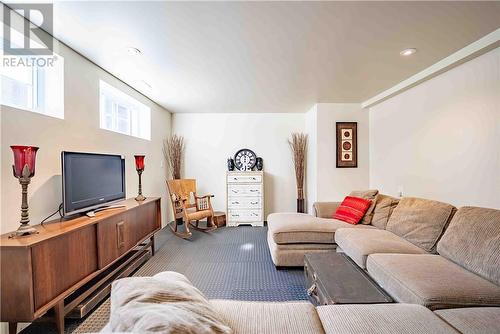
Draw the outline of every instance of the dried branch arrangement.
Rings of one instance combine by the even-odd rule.
[[[304,184],[306,164],[307,148],[307,134],[299,133],[292,133],[292,137],[288,142],[292,151],[292,153],[295,171],[297,188],[297,199],[304,199]]]
[[[174,134],[164,141],[163,146],[163,153],[172,179],[181,179],[181,171],[182,157],[184,150],[184,137],[180,136]]]

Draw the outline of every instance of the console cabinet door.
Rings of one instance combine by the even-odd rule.
[[[33,288],[33,278],[31,268],[31,248],[27,247],[14,247],[10,248],[6,247],[0,249],[0,278],[1,286],[0,295],[2,299],[0,303],[1,314],[0,319],[7,322],[9,321],[13,322],[24,321],[29,322],[34,319]]]
[[[99,269],[103,268],[114,261],[134,247],[154,232],[159,229],[158,222],[158,214],[156,202],[150,202],[142,205],[136,208],[114,216],[102,221],[97,224],[97,230],[99,257]]]
[[[153,202],[142,205],[135,210],[137,217],[137,223],[130,226],[130,245],[133,246],[143,240],[149,235],[154,232],[160,229],[157,207],[156,203]]]
[[[94,224],[81,229],[70,232],[37,244],[32,247],[33,282],[33,286],[35,305],[35,309],[38,309],[62,293],[81,280],[85,278],[97,270],[96,228]]]
[[[126,246],[126,241],[128,233],[127,229],[128,227],[127,216],[126,213],[114,216],[102,221],[97,224],[97,236],[99,265],[99,269],[104,268],[118,258],[128,250]]]

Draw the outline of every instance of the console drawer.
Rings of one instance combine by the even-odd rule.
[[[230,210],[232,209],[228,210],[228,220],[238,222],[249,222],[262,221],[262,212],[259,208],[259,210]]]
[[[231,209],[258,209],[262,208],[262,198],[260,197],[245,197],[241,196],[243,197],[229,197],[228,200],[228,208]]]
[[[261,196],[262,192],[262,184],[231,184],[229,185],[228,186],[228,197],[241,196]]]
[[[227,175],[227,182],[230,183],[262,183],[262,175],[249,175],[241,173],[241,174],[232,173],[229,175]]]

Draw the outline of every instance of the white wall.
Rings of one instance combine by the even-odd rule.
[[[162,196],[163,214],[163,223],[167,222],[165,171],[163,167],[162,140],[170,134],[171,124],[171,113],[157,105],[67,47],[62,44],[56,52],[65,57],[65,75],[64,79],[65,95],[65,119],[63,120],[3,106],[1,110],[1,217],[0,229],[2,233],[14,230],[18,227],[20,217],[21,191],[19,183],[12,175],[12,153],[9,146],[14,144],[39,146],[36,164],[36,174],[29,187],[29,201],[31,224],[37,224],[49,214],[55,211],[62,200],[61,191],[61,176],[60,151],[65,150],[120,154],[126,157],[126,181],[127,197],[136,196],[138,179],[133,160],[133,154],[142,153],[146,155],[146,169],[143,175],[143,188],[145,196]],[[151,107],[152,117],[152,130],[151,141],[144,140],[99,129],[99,79],[102,79]]]
[[[353,190],[368,188],[369,180],[368,111],[361,109],[360,104],[323,103],[319,103],[306,114],[307,126],[310,138],[309,155],[313,160],[309,162],[307,175],[308,179],[308,209],[311,214],[313,201],[340,201]],[[336,168],[336,122],[358,122],[358,168]]]
[[[318,169],[317,164],[317,131],[318,127],[317,120],[317,103],[305,114],[305,132],[308,136],[307,156],[306,165],[306,184],[305,188],[306,192],[306,204],[307,212],[311,213],[313,212],[312,205],[317,199],[317,173]]]
[[[296,210],[296,196],[295,179],[291,154],[287,141],[293,131],[301,131],[308,134],[308,150],[306,180],[306,198],[308,211],[312,212],[312,204],[316,201],[340,201],[353,189],[367,189],[369,184],[368,151],[368,112],[361,109],[359,104],[341,104],[319,103],[303,114],[264,113],[254,114],[207,114],[201,113],[173,115],[173,133],[184,136],[186,141],[185,167],[183,177],[196,178],[200,193],[215,193],[214,208],[221,210],[225,210],[225,186],[226,160],[240,148],[247,147],[255,151],[257,155],[263,157],[266,175],[266,213]],[[358,168],[336,168],[335,125],[337,121],[358,121]]]
[[[396,195],[401,187],[404,195],[430,198],[447,202],[457,206],[472,205],[500,208],[500,49],[497,48],[386,101],[370,109],[370,186],[388,194]]]
[[[262,113],[228,114],[197,113],[193,114],[174,114],[172,132],[184,136],[186,146],[183,177],[196,179],[199,194],[210,193],[215,195],[213,202],[215,209],[225,211],[226,207],[225,200],[226,195],[225,178],[227,167],[227,158],[233,157],[237,150],[243,148],[248,148],[252,150],[259,156],[263,158],[265,175],[265,211],[266,215],[273,212],[296,210],[296,192],[295,177],[290,149],[287,142],[292,132],[304,131],[304,114],[290,113]]]
[[[369,116],[367,111],[362,109],[359,104],[320,103],[318,106],[318,115],[317,119],[318,125],[317,134],[318,132],[317,155],[318,159],[317,164],[318,169],[317,174],[318,179],[317,196],[318,201],[340,201],[349,193],[353,190],[363,189],[367,189],[369,184],[369,154],[368,131],[369,127],[368,118]],[[336,168],[336,122],[357,122],[358,164],[358,168]]]

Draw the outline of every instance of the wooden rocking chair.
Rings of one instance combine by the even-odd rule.
[[[174,234],[182,238],[188,238],[192,236],[192,234],[189,229],[189,225],[197,230],[208,231],[218,228],[214,223],[214,213],[210,199],[214,195],[197,196],[196,189],[196,179],[176,179],[167,181],[167,186],[172,204],[175,219],[173,228],[171,223],[169,226]],[[184,232],[178,231],[177,219],[182,218],[184,222]],[[207,227],[203,228],[199,227],[199,220],[203,219],[207,218]],[[191,200],[192,196],[194,200],[193,204]],[[195,220],[195,224],[191,223]]]

